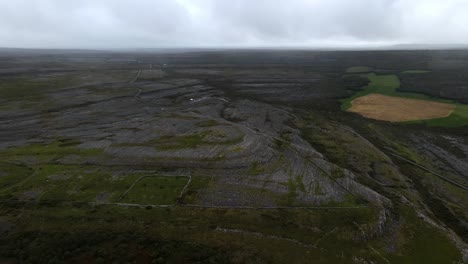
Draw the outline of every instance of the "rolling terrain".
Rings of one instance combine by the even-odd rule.
[[[0,263],[109,263],[120,262],[157,263],[464,263],[468,260],[468,90],[464,75],[468,66],[468,51],[252,51],[246,50],[196,51],[163,53],[145,52],[122,53],[112,52],[62,51],[46,52],[0,51]],[[448,105],[454,107],[433,116],[416,113],[409,119],[396,111],[383,120],[369,119],[349,111],[354,100],[375,95],[382,97],[419,99],[423,106]],[[376,107],[387,107],[386,100],[375,100]]]

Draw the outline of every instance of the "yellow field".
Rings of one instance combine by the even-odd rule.
[[[456,106],[453,104],[434,102],[422,100],[403,98],[383,95],[379,94],[371,94],[354,99],[351,103],[353,105],[346,111],[358,113],[363,116],[368,118],[393,122],[397,122],[417,120],[422,120],[446,117],[450,115],[454,110]]]

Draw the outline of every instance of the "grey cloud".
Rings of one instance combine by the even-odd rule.
[[[332,0],[324,1],[306,1],[302,0],[280,1],[270,1],[266,0],[246,1],[218,1],[214,13],[218,15],[218,19],[228,19],[233,28],[241,27],[241,29],[247,32],[251,31],[255,34],[266,37],[279,38],[285,37],[300,40],[306,40],[312,38],[332,37],[338,35],[347,35],[359,38],[384,38],[389,35],[393,35],[399,21],[392,13],[393,7],[391,1],[371,1],[365,0],[343,1]]]
[[[464,0],[292,0],[285,1],[279,0],[85,0],[75,1],[53,0],[0,0],[0,46],[7,47],[118,48],[203,46],[279,46],[374,45],[411,42],[420,43],[468,43],[468,30],[467,23],[468,3]]]

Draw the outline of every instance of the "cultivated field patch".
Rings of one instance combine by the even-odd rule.
[[[354,99],[351,103],[353,105],[347,111],[357,113],[368,118],[393,122],[397,122],[432,119],[446,117],[452,113],[457,106],[453,104],[435,102],[413,99],[390,96],[379,94],[371,94]]]

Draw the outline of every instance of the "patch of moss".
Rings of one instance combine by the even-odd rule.
[[[345,177],[344,170],[344,169],[338,167],[334,167],[331,171],[330,175],[335,179],[337,179]]]
[[[24,165],[20,165],[9,163],[4,162],[0,162],[0,193],[4,190],[13,186],[21,182],[29,177],[33,173],[32,169]]]
[[[167,150],[185,148],[195,148],[204,143],[203,139],[205,135],[203,134],[191,134],[193,135],[173,136],[174,135],[164,136],[152,142],[156,144],[156,148],[163,150]]]
[[[248,173],[252,175],[259,175],[265,172],[265,170],[264,166],[261,165],[257,162],[259,161],[254,161],[251,165],[248,170]]]
[[[182,202],[185,204],[195,204],[197,201],[199,197],[200,191],[201,193],[204,189],[209,188],[212,178],[207,176],[192,176],[192,179],[185,192],[182,198]]]
[[[197,126],[202,127],[210,127],[220,125],[220,123],[215,120],[205,120],[197,124]]]
[[[68,140],[62,139],[51,143],[45,144],[36,144],[18,147],[14,147],[1,151],[0,152],[0,156],[4,160],[18,160],[22,158],[20,157],[25,157],[29,156],[33,157],[39,161],[46,161],[65,157],[67,155],[71,155],[73,154],[81,156],[94,156],[103,155],[104,153],[102,149],[85,149],[77,148],[76,145],[79,144],[79,141],[73,140]]]
[[[323,195],[325,194],[319,182],[318,181],[315,185],[314,190],[314,194],[317,195]]]
[[[230,149],[234,152],[240,152],[246,149],[245,148],[245,147],[238,145],[233,147]]]
[[[299,175],[297,175],[295,179],[296,180],[296,184],[300,191],[302,192],[306,192],[306,190],[303,180],[303,176],[305,175],[301,174]]]
[[[161,150],[188,149],[196,148],[202,145],[230,145],[238,143],[242,141],[243,137],[234,138],[230,139],[222,139],[227,136],[221,131],[213,130],[208,131],[204,131],[199,133],[186,135],[171,135],[163,136],[157,139],[151,141],[150,143],[155,144],[155,147]],[[206,139],[209,137],[216,137],[221,139],[217,141],[211,141]]]

